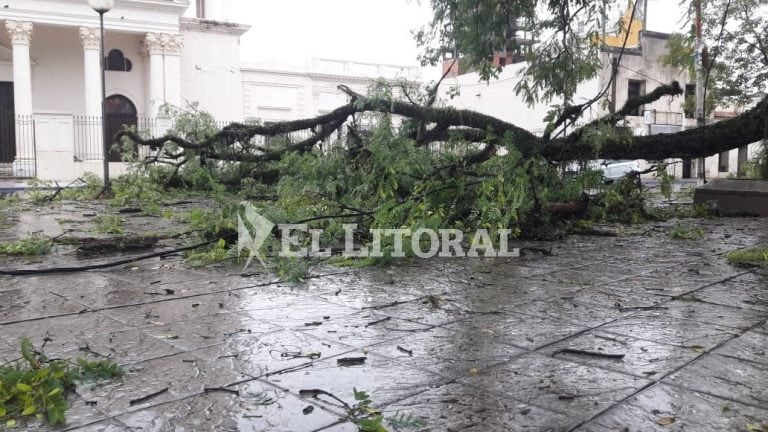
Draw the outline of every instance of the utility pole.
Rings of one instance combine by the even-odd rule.
[[[696,115],[697,127],[702,127],[705,125],[704,76],[702,30],[702,15],[701,0],[694,0],[695,6],[695,60],[696,82]],[[706,182],[705,171],[705,158],[699,158],[697,161],[697,176],[699,184],[703,184]]]
[[[611,92],[610,109],[610,113],[613,114],[616,112],[617,84],[617,77],[619,65],[617,56],[612,56],[611,61]]]

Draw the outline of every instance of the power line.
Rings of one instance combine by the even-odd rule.
[[[620,64],[619,67],[623,68],[629,71],[637,74],[651,80],[663,85],[667,84],[655,78],[644,73],[630,68],[626,66]]]

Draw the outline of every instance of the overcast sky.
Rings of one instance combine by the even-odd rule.
[[[262,63],[304,65],[310,58],[326,58],[409,65],[417,65],[418,51],[410,31],[428,22],[431,12],[428,0],[214,0],[209,2],[208,13],[211,18],[248,24],[253,27],[242,38],[242,63]],[[682,13],[676,0],[648,0],[648,30],[664,32],[671,32],[678,28]],[[626,5],[626,0],[617,0],[617,4]],[[432,79],[429,73],[424,78]]]

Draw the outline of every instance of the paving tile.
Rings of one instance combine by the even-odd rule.
[[[457,383],[453,383],[430,390],[397,402],[383,409],[384,416],[394,416],[400,414],[411,415],[424,421],[424,426],[417,429],[421,432],[467,431],[471,432],[502,431],[554,431],[565,430],[575,419],[569,416],[493,395],[485,391]]]
[[[338,416],[314,406],[309,414],[303,414],[303,410],[310,404],[290,394],[258,382],[251,382],[231,388],[240,393],[214,392],[190,397],[182,400],[160,405],[118,416],[116,419],[133,430],[152,432],[179,431],[261,431],[292,432],[313,431],[319,426],[340,420]]]
[[[652,379],[659,378],[672,371],[684,365],[701,354],[697,350],[632,338],[625,336],[596,331],[591,332],[573,337],[545,348],[542,352],[563,359],[609,370],[617,371],[640,377]],[[623,358],[600,357],[599,354],[608,355],[623,355]],[[568,349],[587,352],[588,353],[568,352],[562,352]]]
[[[493,341],[508,344],[527,349],[535,349],[560,340],[577,333],[587,330],[587,327],[545,317],[519,314],[512,312],[505,312],[501,314],[485,315],[479,315],[466,320],[445,326],[445,328],[464,334],[484,334],[489,336]]]
[[[635,432],[658,431],[739,431],[746,430],[746,425],[764,420],[768,412],[754,407],[692,391],[661,384],[657,384],[609,410],[595,419],[592,426],[587,425],[576,430],[581,432],[594,431],[620,431]],[[667,421],[673,421],[670,425],[663,426]]]
[[[587,287],[577,291],[570,295],[565,297],[578,303],[599,305],[603,307],[616,309],[622,312],[633,312],[645,309],[652,309],[669,300],[669,297],[659,296],[655,295],[651,292],[643,290],[636,290],[626,289],[623,282],[616,282],[596,287]]]
[[[314,363],[311,367],[268,377],[267,381],[296,394],[303,389],[320,389],[332,393],[343,400],[353,402],[353,388],[366,391],[376,403],[382,406],[446,383],[447,379],[433,373],[417,369],[373,353],[369,353],[364,365],[344,367],[337,364],[337,357]],[[339,403],[325,396],[318,399],[310,398],[313,402],[317,402],[330,409],[343,414],[344,410]],[[348,355],[356,357],[364,355],[352,353]]]
[[[70,429],[65,429],[66,431],[87,432],[134,432],[122,424],[112,419],[107,419],[105,420],[99,421],[85,426],[77,427]]]
[[[238,333],[229,338],[223,343],[190,352],[194,355],[249,375],[254,377],[258,377],[337,355],[352,350],[349,346],[329,341],[320,340],[306,333],[287,330],[281,330],[265,334],[247,333]]]
[[[505,362],[527,351],[496,342],[491,334],[452,331],[444,328],[437,328],[429,332],[410,334],[400,339],[386,342],[369,347],[369,351],[395,359],[404,364],[428,370],[452,378],[468,376],[472,369],[481,370],[493,365]]]
[[[160,326],[204,317],[221,313],[226,313],[238,310],[241,300],[236,294],[228,293],[210,294],[185,298],[176,298],[172,296],[160,298],[153,302],[141,305],[112,308],[104,310],[103,314],[107,315],[116,320],[133,327]]]
[[[102,360],[107,359],[121,365],[126,365],[165,356],[181,353],[181,349],[174,347],[165,341],[149,335],[139,330],[128,330],[96,335],[80,341],[78,347],[62,353],[60,357],[73,359],[80,357],[96,360]]]
[[[580,325],[586,327],[595,327],[618,319],[624,316],[630,315],[633,311],[623,311],[616,308],[606,307],[590,304],[586,304],[565,299],[552,299],[545,301],[537,301],[525,304],[511,309],[513,311],[522,314],[530,315],[538,317],[546,317],[556,320],[564,321]]]
[[[149,288],[155,285],[168,284],[172,283],[177,284],[182,284],[185,282],[192,283],[201,279],[200,273],[194,271],[190,271],[186,265],[181,261],[177,259],[168,259],[164,260],[153,260],[130,264],[124,267],[120,267],[98,271],[100,273],[132,283],[142,288]]]
[[[739,334],[739,329],[703,323],[691,320],[657,314],[648,315],[638,314],[601,326],[600,330],[666,344],[689,348],[712,349],[720,343]]]
[[[489,393],[512,396],[518,401],[539,406],[580,418],[587,419],[649,384],[648,380],[619,373],[532,353],[514,358],[509,362],[481,371],[475,377],[461,378],[459,382],[477,387]]]
[[[665,309],[644,311],[639,312],[636,316],[645,318],[650,321],[660,318],[673,318],[686,319],[703,323],[730,327],[738,329],[745,329],[753,326],[768,317],[768,312],[763,312],[701,302],[694,294],[689,295],[663,304]]]
[[[529,278],[522,279],[516,278],[500,278],[500,280],[491,282],[484,285],[467,286],[461,289],[455,290],[444,296],[445,300],[455,304],[465,310],[480,313],[492,312],[504,309],[511,309],[535,301],[539,301],[567,296],[577,291],[572,287],[561,285],[555,282],[544,281],[539,279]]]
[[[692,291],[702,287],[702,283],[695,281],[689,280],[684,277],[662,277],[654,273],[634,276],[615,283],[624,291],[638,292],[667,297],[681,295]]]
[[[249,295],[250,289],[246,292],[242,291],[237,293],[241,296],[242,301],[238,308],[254,318],[277,323],[284,328],[299,330],[305,328],[307,323],[321,322],[329,320],[339,320],[358,311],[357,309],[328,302],[313,296],[284,295],[279,300],[271,301],[271,297],[267,297],[264,302],[259,294]]]
[[[768,313],[768,280],[764,277],[752,274],[749,274],[733,280],[723,282],[703,289],[693,294],[696,298],[709,303],[713,303],[735,307],[752,309]]]
[[[142,327],[143,332],[156,338],[167,341],[171,345],[186,351],[221,344],[238,335],[250,335],[254,337],[281,329],[276,325],[254,319],[244,312],[236,312],[234,313],[223,313],[205,316],[197,319],[158,326]]]
[[[111,416],[119,415],[127,412],[202,393],[206,387],[221,387],[241,381],[248,378],[236,372],[217,364],[197,358],[185,353],[141,362],[127,367],[125,375],[119,379],[96,384],[78,386],[78,392],[84,400],[96,402],[99,410]],[[132,400],[137,400],[159,392],[161,393],[144,401],[131,403]]]
[[[372,311],[362,311],[354,314],[340,317],[332,317],[328,320],[320,319],[323,325],[315,326],[296,326],[297,323],[305,320],[293,321],[292,326],[303,332],[323,340],[335,342],[359,348],[390,340],[395,340],[416,332],[426,332],[432,329],[432,326],[391,317],[385,314]],[[319,310],[313,317],[322,314]]]
[[[768,334],[755,331],[748,331],[743,334],[729,341],[721,347],[712,352],[726,356],[739,358],[762,364],[768,365]]]
[[[99,313],[83,313],[83,314],[51,318],[41,320],[4,325],[0,326],[0,336],[9,346],[19,347],[23,338],[28,338],[36,347],[41,348],[45,342],[44,352],[50,356],[61,354],[85,345],[89,339],[96,336],[130,329],[127,326]]]
[[[19,322],[27,320],[71,314],[75,314],[84,309],[83,305],[57,296],[49,293],[41,289],[36,289],[23,286],[15,288],[0,291],[0,324]]]
[[[599,285],[613,282],[625,279],[636,274],[637,268],[628,268],[622,265],[614,265],[603,262],[601,263],[587,265],[573,269],[554,272],[549,274],[548,277],[565,284],[586,286],[593,285]]]
[[[428,298],[422,298],[410,299],[407,301],[387,307],[376,308],[377,312],[389,316],[409,320],[431,326],[443,325],[467,318],[471,316],[471,312],[466,309],[459,303],[453,300],[453,297],[444,295],[433,295]]]
[[[714,395],[746,404],[768,409],[768,389],[765,384],[768,380],[768,365],[718,355],[710,354],[699,359],[665,379],[664,382],[673,385]]]

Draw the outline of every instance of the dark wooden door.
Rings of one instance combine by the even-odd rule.
[[[110,141],[109,161],[114,162],[120,162],[122,158],[123,149],[118,148],[116,141],[114,138],[117,133],[127,127],[136,126],[138,122],[137,112],[134,104],[127,98],[121,95],[113,95],[107,98],[106,111],[106,121],[105,125],[107,137]]]
[[[14,96],[12,82],[0,82],[0,163],[9,163],[13,162],[16,155],[15,134]]]

